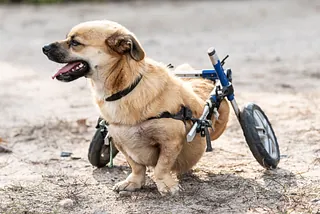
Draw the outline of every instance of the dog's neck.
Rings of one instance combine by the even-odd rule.
[[[155,98],[160,96],[167,88],[166,85],[170,84],[171,78],[166,66],[146,57],[143,61],[136,62],[132,60],[127,60],[133,63],[123,62],[115,62],[109,67],[108,74],[110,75],[102,76],[91,76],[92,90],[95,102],[99,108],[100,114],[107,120],[109,124],[136,124],[153,116],[154,116],[154,112],[147,110],[154,102]],[[142,79],[132,91],[120,99],[111,102],[105,101],[105,98],[132,85],[140,75],[142,75]],[[162,109],[166,111],[171,109]],[[111,87],[118,88],[115,90]],[[104,72],[100,72],[102,75]]]
[[[144,61],[137,62],[132,60],[128,60],[125,56],[120,59],[114,60],[107,65],[103,67],[99,68],[98,72],[94,72],[96,73],[90,77],[93,91],[94,95],[100,102],[106,98],[112,95],[129,87],[138,76],[144,73],[144,69],[145,65]]]

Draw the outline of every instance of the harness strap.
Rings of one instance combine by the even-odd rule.
[[[201,132],[200,133],[201,137],[206,137],[206,141],[207,145],[206,152],[209,152],[213,150],[212,148],[211,141],[209,133],[208,127],[211,127],[212,129],[212,125],[210,121],[206,120],[200,120],[192,117],[192,113],[191,109],[185,106],[181,106],[181,107],[180,111],[175,114],[171,114],[171,113],[167,111],[160,114],[159,116],[153,117],[148,118],[147,120],[156,119],[166,118],[170,118],[178,120],[180,120],[186,124],[186,121],[189,120],[193,122],[193,123],[197,122],[199,124],[197,128],[197,133]]]
[[[185,124],[187,120],[193,120],[192,116],[192,112],[191,109],[185,106],[181,106],[181,107],[180,111],[175,114],[173,114],[167,111],[165,112],[163,112],[158,116],[148,118],[147,120],[156,119],[166,118],[170,118],[183,121]]]

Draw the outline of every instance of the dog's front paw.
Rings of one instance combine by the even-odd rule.
[[[142,185],[141,184],[126,180],[119,182],[114,185],[113,187],[113,191],[119,192],[122,191],[134,191],[138,189],[141,189]]]
[[[157,181],[156,182],[157,188],[159,192],[162,196],[171,195],[176,195],[178,194],[181,187],[178,183],[174,182],[166,182],[163,180],[159,180]]]

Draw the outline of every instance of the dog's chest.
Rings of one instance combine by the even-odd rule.
[[[99,107],[100,112],[104,119],[106,119],[109,123],[120,124],[136,124],[142,117],[141,111],[139,110],[134,110],[133,111],[132,106],[128,106],[121,104],[118,103],[119,101],[110,102],[100,101],[103,102]]]
[[[133,126],[121,125],[112,125],[112,123],[109,127],[109,133],[115,143],[119,148],[121,150],[136,162],[140,164],[146,165],[153,166],[155,165],[159,154],[159,149],[158,144],[160,139],[159,138],[160,133],[158,129],[157,131],[152,124],[150,126],[146,126],[146,124],[141,124]]]
[[[112,102],[105,101],[106,96],[104,90],[103,92],[102,86],[95,84],[96,85],[92,86],[92,91],[95,103],[96,103],[101,115],[105,119],[110,123],[131,124],[135,123],[137,119],[141,118],[141,115],[137,115],[142,111],[132,111],[133,106],[131,105],[126,105],[123,101],[123,99],[119,100],[111,101]]]

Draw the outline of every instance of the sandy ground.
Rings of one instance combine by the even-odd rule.
[[[145,3],[75,4],[51,6],[0,6],[0,132],[1,144],[12,149],[13,154],[0,153],[0,213],[202,213],[320,213],[320,27],[320,2],[316,0],[261,1],[232,1]],[[221,57],[230,53],[227,65],[233,69],[236,96],[240,106],[250,101],[258,103],[267,114],[277,134],[281,152],[281,161],[277,170],[265,171],[253,158],[243,138],[240,127],[233,114],[225,134],[214,143],[214,151],[206,154],[191,172],[181,177],[181,184],[184,189],[178,197],[161,197],[150,178],[144,189],[129,196],[120,196],[111,190],[113,184],[125,178],[130,170],[122,155],[118,155],[115,160],[116,167],[97,169],[91,166],[87,159],[88,144],[94,132],[94,124],[98,114],[92,103],[86,80],[84,78],[69,84],[51,80],[51,76],[59,66],[46,59],[41,50],[42,44],[63,38],[72,26],[83,20],[110,19],[120,22],[136,33],[149,56],[159,61],[176,65],[187,62],[197,68],[211,68],[205,51],[213,44]],[[73,205],[69,207],[60,207],[59,202],[64,199],[72,199]],[[60,151],[71,151],[76,159],[60,157]],[[76,122],[85,118],[89,126],[87,130]]]

